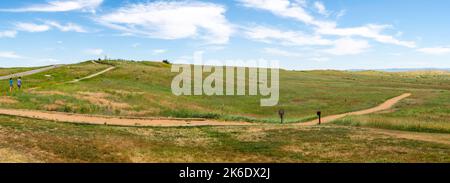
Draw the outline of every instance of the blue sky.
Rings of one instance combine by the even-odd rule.
[[[142,60],[158,60],[167,59],[177,62],[189,61],[195,51],[203,51],[205,59],[227,60],[232,59],[257,59],[278,60],[283,68],[292,69],[372,69],[395,68],[450,68],[450,25],[447,20],[450,15],[450,0],[374,0],[370,1],[354,0],[202,0],[170,1],[128,0],[21,0],[19,1],[0,1],[0,67],[49,65],[57,63],[72,63],[102,57]]]

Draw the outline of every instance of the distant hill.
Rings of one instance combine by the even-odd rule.
[[[443,71],[450,72],[450,68],[390,68],[386,69],[352,69],[349,71],[362,71],[371,70],[376,71],[393,72],[407,72],[424,71]]]

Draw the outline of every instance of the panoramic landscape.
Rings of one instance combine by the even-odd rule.
[[[170,81],[174,74],[170,74],[170,65],[162,62],[109,61],[89,61],[77,64],[64,65],[45,71],[22,77],[27,87],[0,97],[2,161],[9,162],[446,162],[450,161],[450,102],[450,73],[435,71],[390,73],[373,71],[280,71],[280,101],[278,106],[260,109],[258,100],[252,97],[218,96],[186,96],[174,97],[170,89]],[[405,93],[411,95],[394,102],[387,108],[361,115],[349,115],[327,121],[320,125],[315,122],[317,109],[328,116],[372,108]],[[285,123],[281,125],[277,110],[282,107],[286,112]],[[93,78],[79,79],[103,71],[111,67],[115,68]],[[18,69],[2,69],[2,73],[11,73]],[[111,117],[119,120],[107,119]]]
[[[410,30],[419,25],[410,22],[409,14],[389,12],[374,25],[374,17],[356,17],[369,9],[376,11],[391,1],[369,2],[354,2],[354,6],[341,1],[285,0],[189,1],[135,1],[119,2],[104,0],[51,0],[45,1],[0,2],[0,107],[0,163],[93,163],[97,162],[142,163],[342,163],[450,163],[450,50],[448,36],[448,24],[444,31],[421,28]],[[224,64],[230,59],[241,60],[263,60],[280,67],[263,67],[253,64]],[[412,1],[409,12],[424,6],[422,1]],[[433,10],[450,4],[446,1],[439,1],[442,5],[426,6]],[[197,62],[200,55],[217,62]],[[242,19],[244,13],[253,14],[259,18]],[[271,97],[276,100],[266,106],[262,100]],[[395,7],[411,1],[398,1],[391,5]],[[440,12],[429,16],[447,16]],[[15,14],[17,21],[6,18]],[[196,68],[201,68],[199,76]]]

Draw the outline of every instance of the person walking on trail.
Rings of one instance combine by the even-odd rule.
[[[17,80],[17,86],[20,91],[22,84],[22,82],[21,77],[20,76]]]
[[[10,92],[12,92],[13,88],[13,83],[14,85],[13,80],[14,79],[10,78],[9,83],[10,88]]]

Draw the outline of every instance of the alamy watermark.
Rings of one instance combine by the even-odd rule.
[[[274,106],[278,104],[279,100],[279,61],[268,61],[263,59],[255,60],[228,60],[223,62],[216,60],[211,60],[203,61],[202,52],[195,52],[192,65],[184,64],[176,64],[172,65],[171,72],[180,73],[174,77],[171,85],[172,93],[177,96],[184,95],[205,95],[210,96],[215,95],[220,96],[224,95],[229,96],[260,96],[264,97],[260,101],[260,106]]]

